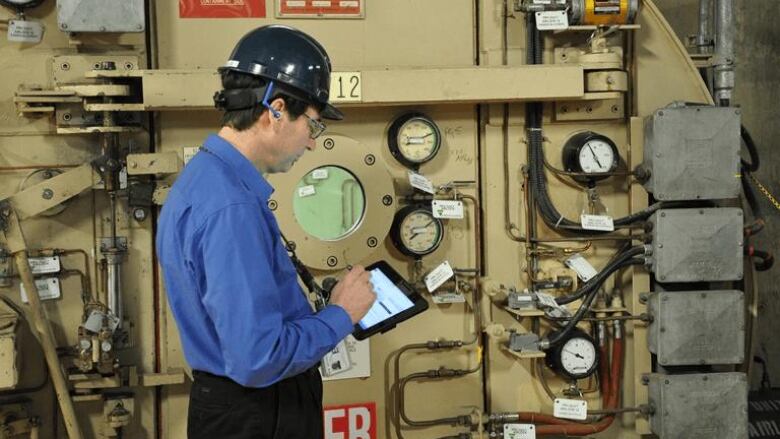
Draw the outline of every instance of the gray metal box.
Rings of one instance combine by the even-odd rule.
[[[741,373],[714,373],[712,374],[698,374],[676,375],[651,374],[649,382],[649,401],[655,412],[650,418],[651,430],[662,439],[748,439],[748,422],[747,411],[748,387],[746,375]]]
[[[745,323],[744,296],[743,291],[733,290],[713,290],[709,291],[659,292],[649,294],[648,311],[654,318],[648,329],[648,347],[651,352],[657,355],[658,363],[664,366],[738,364],[743,362],[744,356]]]
[[[724,107],[672,105],[659,110],[645,120],[644,168],[651,174],[643,186],[659,200],[736,199],[740,193],[739,168],[740,130],[741,118],[739,109]]]
[[[743,211],[738,208],[699,208],[695,209],[661,209],[649,219],[652,225],[653,243],[652,267],[657,281],[664,282],[734,281],[743,278]]]
[[[57,19],[60,30],[67,32],[143,32],[145,28],[145,13],[143,0],[57,0]]]

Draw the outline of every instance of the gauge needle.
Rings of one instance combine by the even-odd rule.
[[[578,358],[580,359],[584,359],[584,358],[581,354],[573,352],[574,351],[564,350],[566,352],[573,355]]]
[[[602,168],[602,166],[594,150],[593,150],[591,145],[588,145],[588,147],[592,154],[599,168]]]
[[[409,239],[410,241],[414,239],[416,237],[420,235],[420,233],[413,233],[410,237]]]

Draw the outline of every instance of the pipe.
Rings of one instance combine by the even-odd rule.
[[[716,0],[716,21],[715,50],[714,75],[715,102],[720,106],[729,106],[731,102],[735,81],[735,61],[734,42],[736,33],[734,15],[733,0]]]
[[[104,252],[106,257],[107,265],[107,305],[109,309],[117,318],[119,323],[118,327],[122,327],[123,315],[121,279],[121,265],[123,261],[123,252],[116,249]]]
[[[83,437],[77,421],[75,411],[64,374],[61,368],[55,347],[55,338],[51,326],[46,319],[39,293],[30,268],[27,252],[23,250],[15,253],[15,258],[20,277],[27,293],[32,317],[32,323],[38,334],[39,338],[55,389],[56,397],[63,415],[63,419],[70,439],[79,439]]]
[[[699,32],[696,43],[700,54],[711,54],[713,47],[712,28],[713,30],[713,0],[699,0]]]

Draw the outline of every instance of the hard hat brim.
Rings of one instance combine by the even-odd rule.
[[[344,116],[342,112],[331,104],[326,104],[324,108],[320,112],[320,117],[331,120],[343,120]]]

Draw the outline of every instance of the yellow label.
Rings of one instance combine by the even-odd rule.
[[[362,83],[361,72],[331,72],[331,79],[329,101],[333,103],[358,102],[362,102]]]
[[[629,0],[586,0],[584,24],[591,25],[605,25],[626,24],[628,20]]]

